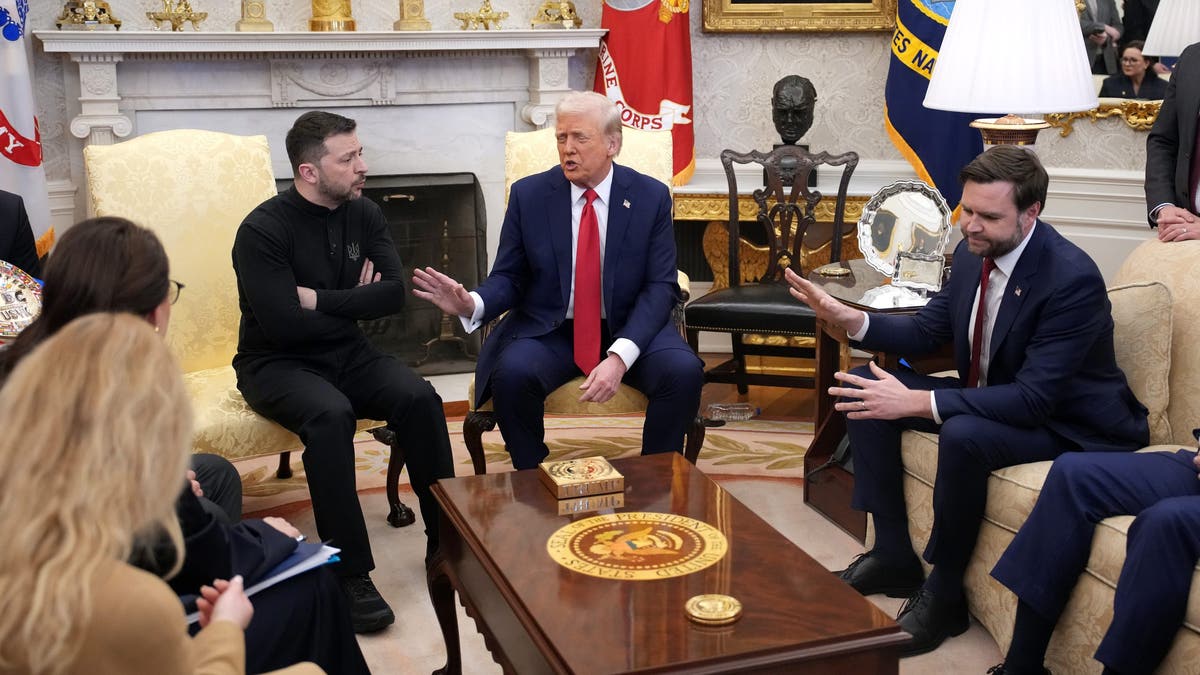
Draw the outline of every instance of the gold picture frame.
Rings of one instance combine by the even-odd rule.
[[[755,0],[703,0],[703,31],[732,33],[785,32],[877,32],[895,30],[897,0],[826,1],[794,0],[786,2],[759,2]]]
[[[1073,125],[1076,120],[1087,119],[1094,123],[1103,118],[1116,117],[1122,120],[1134,131],[1148,132],[1152,128],[1162,104],[1162,100],[1106,99],[1101,99],[1098,107],[1090,110],[1070,113],[1053,113],[1045,115],[1045,120],[1053,127],[1060,128],[1060,137],[1067,137],[1074,131]]]

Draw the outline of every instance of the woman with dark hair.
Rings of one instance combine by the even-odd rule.
[[[1108,77],[1103,82],[1099,96],[1132,99],[1154,100],[1164,98],[1168,82],[1160,78],[1153,66],[1156,61],[1153,57],[1145,57],[1142,52],[1145,43],[1139,40],[1132,40],[1122,48],[1120,62],[1121,72]]]
[[[171,305],[178,299],[182,284],[169,279],[169,262],[164,249],[154,233],[123,218],[101,217],[83,221],[66,231],[60,238],[44,269],[41,313],[0,356],[0,382],[36,346],[77,317],[96,312],[126,312],[146,318],[164,338],[169,321]],[[197,495],[206,511],[230,523],[241,519],[241,487],[237,472],[226,459],[210,454],[196,454],[191,458]]]
[[[155,233],[119,216],[84,220],[63,233],[45,264],[42,312],[0,356],[0,381],[5,380],[25,357],[78,316],[101,312],[123,312],[144,318],[162,338],[167,332],[172,307],[184,285],[169,278],[169,260]],[[179,566],[169,583],[179,596],[195,596],[202,585],[241,574],[249,585],[256,582],[296,548],[299,531],[281,518],[240,521],[241,489],[239,473],[227,460],[213,455],[192,455],[196,474],[178,495],[175,512],[184,536],[183,561],[177,566],[177,553],[164,534],[138,548],[146,553],[130,562],[162,576]],[[368,673],[353,632],[346,602],[330,570],[323,568],[287,580],[254,596],[255,615],[246,631],[246,672],[276,669],[298,661],[313,661],[330,673]],[[219,493],[220,509],[204,503],[214,492]]]

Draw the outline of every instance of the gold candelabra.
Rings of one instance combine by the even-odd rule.
[[[508,11],[496,12],[493,8],[490,0],[484,0],[478,12],[454,12],[454,18],[462,22],[461,30],[472,30],[481,29],[488,30],[501,28],[500,22],[509,16]]]
[[[184,23],[191,22],[194,31],[199,29],[199,24],[207,18],[207,12],[194,12],[189,0],[178,0],[173,7],[170,0],[162,0],[163,10],[155,12],[147,12],[146,16],[154,23],[155,30],[160,30],[163,24],[168,24],[173,32],[182,30]]]

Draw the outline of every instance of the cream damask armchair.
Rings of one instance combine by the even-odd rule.
[[[281,454],[278,477],[291,477],[290,451],[303,448],[298,436],[251,411],[238,391],[231,361],[236,351],[240,313],[231,250],[237,228],[250,210],[277,193],[266,137],[246,137],[201,130],[174,130],[147,134],[115,145],[92,145],[83,150],[92,214],[125,217],[156,232],[169,256],[172,275],[187,287],[173,311],[167,340],[180,361],[193,402],[195,421],[194,452],[216,453],[232,461]],[[405,457],[381,421],[359,420],[358,431],[375,431],[377,438],[391,445],[387,484],[389,523],[397,527],[414,522],[413,510],[399,502],[396,488]]]
[[[507,132],[505,142],[505,199],[506,205],[511,186],[518,179],[541,172],[559,163],[555,133],[552,127],[529,132]],[[659,180],[670,188],[673,176],[672,139],[669,131],[646,131],[624,128],[622,146],[616,162]],[[583,416],[603,416],[645,413],[648,401],[642,393],[623,383],[613,398],[603,404],[579,402],[579,387],[585,378],[578,377],[561,386],[549,395],[545,402],[545,414]],[[463,429],[464,439],[476,474],[484,474],[486,470],[482,439],[483,432],[493,430],[497,424],[490,401],[475,410],[475,382],[471,383],[468,394],[470,409],[464,421]],[[684,456],[694,464],[702,446],[705,432],[702,421],[698,416],[688,431]],[[677,279],[684,299],[675,310],[673,319],[683,335],[682,308],[688,297],[689,278],[680,271]]]

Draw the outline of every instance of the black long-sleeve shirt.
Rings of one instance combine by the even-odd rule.
[[[233,264],[237,277],[241,318],[238,352],[233,365],[259,356],[285,354],[312,355],[365,337],[355,321],[377,318],[399,312],[407,299],[402,266],[382,212],[374,202],[364,198],[354,199],[332,210],[305,200],[293,187],[261,204],[245,218],[237,233],[232,253]],[[298,304],[297,285],[313,289],[317,296],[316,310],[305,310]],[[362,264],[370,258],[381,281],[357,287]]]

